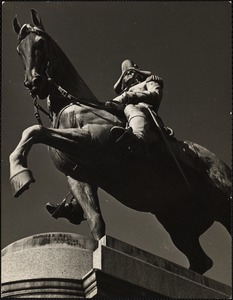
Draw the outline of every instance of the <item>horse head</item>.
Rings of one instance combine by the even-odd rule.
[[[49,93],[49,84],[47,70],[48,72],[49,58],[49,41],[48,36],[45,31],[40,18],[37,12],[32,8],[31,13],[33,25],[27,24],[21,26],[16,15],[13,22],[13,26],[14,30],[18,35],[18,40],[17,51],[21,58],[23,62],[25,73],[24,85],[28,89],[33,97],[38,96],[41,100],[47,97]]]

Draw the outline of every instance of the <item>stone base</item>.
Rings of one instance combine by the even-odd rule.
[[[200,299],[230,299],[232,294],[231,287],[225,285],[189,270],[173,263],[108,236],[103,237],[99,242],[77,234],[61,233],[47,233],[28,237],[13,243],[2,250],[2,298],[8,297],[15,298],[93,298],[98,296],[111,297],[140,297]]]

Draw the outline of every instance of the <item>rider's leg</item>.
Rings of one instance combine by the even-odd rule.
[[[137,152],[142,153],[146,152],[147,146],[150,141],[152,136],[150,133],[150,117],[148,113],[147,108],[139,103],[139,104],[135,105],[131,104],[127,105],[124,112],[128,121],[129,126],[126,130],[121,127],[116,127],[118,126],[113,127],[111,131],[112,135],[117,142],[126,144],[133,152]]]
[[[72,199],[67,204],[67,196],[60,204],[56,204],[48,202],[46,205],[46,208],[51,215],[56,219],[61,218],[65,218],[69,220],[72,224],[79,225],[82,221],[86,220],[84,217],[84,212],[82,208],[72,194]]]
[[[138,139],[142,140],[146,143],[148,142],[149,130],[149,116],[145,107],[140,105],[140,103],[136,105],[131,104],[127,105],[124,111],[125,114],[128,121],[129,126],[132,128],[133,133]]]

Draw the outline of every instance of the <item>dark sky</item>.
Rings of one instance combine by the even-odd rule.
[[[2,24],[3,59],[2,70],[2,210],[2,248],[20,238],[39,233],[57,231],[77,233],[90,236],[86,221],[78,227],[63,219],[55,220],[45,211],[45,204],[49,201],[59,203],[68,192],[65,176],[55,169],[44,145],[37,145],[32,148],[28,161],[28,166],[33,172],[36,182],[19,198],[13,199],[9,182],[9,170],[8,157],[16,146],[24,129],[36,123],[33,113],[32,100],[23,85],[23,69],[22,64],[16,53],[16,36],[12,29],[12,19],[17,14],[21,24],[30,23],[30,9],[35,8],[39,12],[46,30],[61,47],[99,100],[104,101],[115,97],[113,86],[120,75],[120,66],[122,61],[127,58],[134,60],[142,69],[151,71],[164,79],[165,84],[164,95],[160,110],[160,114],[167,125],[173,128],[177,138],[196,142],[209,149],[231,166],[231,4],[226,1],[138,2],[37,2],[23,1],[7,2],[3,3]],[[168,234],[153,215],[134,211],[124,206],[100,189],[99,194],[102,212],[107,225],[107,234],[179,264],[188,267],[187,259],[172,243]],[[216,223],[201,237],[201,243],[205,251],[214,260],[214,266],[205,275],[227,284],[231,284],[231,241],[228,233],[220,224]],[[48,123],[44,117],[44,125]]]

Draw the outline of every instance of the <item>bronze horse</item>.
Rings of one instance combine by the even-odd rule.
[[[100,239],[105,233],[105,224],[101,214],[97,192],[98,186],[125,205],[139,211],[148,212],[154,214],[164,227],[168,231],[175,246],[187,256],[190,264],[190,269],[202,274],[212,267],[213,262],[205,253],[199,244],[199,237],[216,221],[220,222],[231,234],[231,170],[210,151],[195,143],[173,139],[168,142],[190,184],[186,184],[161,137],[154,143],[150,145],[149,154],[144,157],[138,157],[130,153],[127,148],[116,145],[111,138],[110,129],[116,125],[124,127],[126,122],[123,116],[116,112],[112,112],[104,108],[104,104],[98,101],[80,77],[61,49],[45,31],[40,18],[36,11],[32,9],[32,17],[33,25],[25,24],[21,26],[16,17],[13,23],[14,29],[18,36],[18,43],[17,50],[23,61],[25,70],[25,79],[24,83],[33,97],[37,96],[41,99],[48,97],[48,105],[51,117],[51,127],[47,128],[40,125],[34,125],[23,131],[21,140],[10,156],[10,173],[14,196],[18,197],[34,180],[31,172],[27,167],[27,157],[31,148],[34,144],[41,143],[49,146],[50,155],[56,167],[67,176],[69,188],[75,199],[73,203],[77,212],[84,211],[92,234],[95,239]],[[151,121],[152,132],[159,137],[159,133]]]

